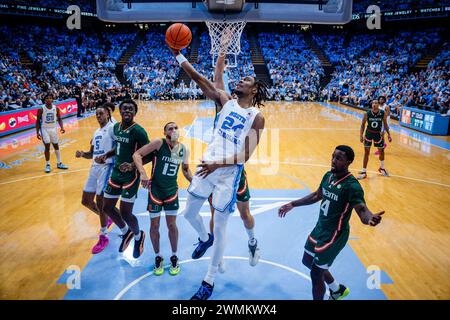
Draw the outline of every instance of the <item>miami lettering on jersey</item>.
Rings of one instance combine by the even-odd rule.
[[[162,159],[162,161],[171,163],[176,164],[177,164],[177,165],[182,163],[183,159],[179,158],[174,158],[166,156],[163,156]]]
[[[338,195],[335,194],[329,191],[324,188],[322,188],[322,193],[324,197],[330,199],[328,200],[338,201]]]

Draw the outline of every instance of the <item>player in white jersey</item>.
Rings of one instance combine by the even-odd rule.
[[[256,266],[260,257],[260,250],[257,244],[257,240],[255,237],[255,220],[251,214],[249,205],[250,195],[247,178],[244,169],[243,169],[239,183],[239,187],[237,191],[237,208],[239,212],[249,239],[248,241],[249,255],[249,264],[252,266]],[[216,88],[229,92],[228,83],[225,88],[224,75],[226,66],[225,55],[222,56],[218,55],[214,75],[214,84]],[[214,214],[215,210],[212,204],[212,197],[209,198],[211,215],[210,224],[210,230],[211,234],[214,234]],[[225,264],[222,260],[219,265],[219,272],[225,272]],[[219,112],[217,111],[218,105],[216,104],[216,120],[219,116]],[[237,98],[235,95],[233,98]]]
[[[115,146],[113,130],[113,125],[110,121],[111,116],[108,108],[103,105],[96,108],[96,117],[99,124],[100,128],[96,130],[91,141],[89,152],[77,151],[75,155],[78,158],[93,159],[88,178],[83,189],[82,204],[100,217],[100,226],[101,224],[99,239],[92,249],[92,253],[96,254],[102,251],[108,245],[109,241],[107,235],[107,231],[112,221],[103,210],[103,192],[111,173],[113,165],[113,159],[109,158],[104,162],[99,162],[99,157],[114,149]],[[94,197],[97,200],[94,202]]]
[[[37,138],[43,141],[45,148],[45,155],[46,163],[45,172],[48,173],[51,171],[50,160],[50,143],[53,145],[55,152],[57,160],[57,169],[69,169],[61,161],[61,157],[58,142],[59,144],[57,129],[57,122],[61,129],[61,133],[65,133],[62,120],[59,109],[54,105],[52,104],[53,100],[53,95],[49,93],[45,95],[44,100],[45,105],[40,109],[39,109],[37,113],[36,130]]]
[[[383,110],[385,112],[386,116],[387,123],[389,126],[390,128],[390,106],[386,104],[386,97],[382,96],[381,95],[378,99],[379,105],[379,109]],[[382,133],[383,141],[384,141],[386,141],[384,138],[386,130],[385,129],[384,124],[382,127]],[[375,153],[375,155],[379,155],[380,151],[377,149]],[[384,147],[385,150],[387,146],[387,143],[385,142]]]
[[[230,95],[223,91],[216,88],[212,82],[198,73],[182,54],[172,49],[178,62],[191,79],[197,83],[204,94],[218,105],[220,114],[213,132],[213,138],[206,150],[202,161],[188,189],[188,196],[184,216],[199,234],[199,244],[191,256],[195,259],[199,259],[212,244],[212,255],[207,273],[198,291],[192,296],[192,300],[207,300],[211,295],[213,290],[215,277],[224,254],[226,226],[229,216],[235,211],[236,193],[243,165],[248,160],[258,144],[260,136],[264,128],[264,118],[258,108],[267,97],[267,89],[265,84],[252,77],[248,76],[240,80],[236,87],[235,92],[237,99],[232,99]],[[212,194],[212,204],[215,210],[214,223],[214,237],[207,233],[204,223],[199,213],[204,201]]]

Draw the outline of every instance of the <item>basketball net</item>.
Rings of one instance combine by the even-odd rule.
[[[209,30],[209,34],[211,39],[211,48],[210,53],[212,56],[212,63],[214,68],[216,65],[217,57],[228,56],[228,67],[237,67],[237,55],[241,52],[240,41],[242,32],[246,24],[246,21],[205,21],[206,24]]]

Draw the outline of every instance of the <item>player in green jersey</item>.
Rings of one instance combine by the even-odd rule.
[[[379,108],[379,101],[375,99],[371,103],[371,109],[365,113],[362,122],[360,132],[360,139],[361,143],[364,143],[365,150],[363,164],[363,168],[358,177],[358,179],[363,179],[367,177],[367,173],[366,171],[370,153],[370,149],[373,141],[374,146],[378,148],[379,152],[380,166],[378,170],[382,175],[388,177],[389,175],[384,166],[385,152],[384,154],[385,143],[383,138],[384,134],[382,131],[384,124],[384,129],[388,135],[389,142],[392,142],[392,140],[387,120],[387,113]],[[367,128],[365,127],[367,122]]]
[[[134,122],[134,118],[138,110],[137,104],[132,100],[127,99],[121,102],[119,106],[122,121],[114,125],[113,130],[114,139],[117,147],[102,157],[108,158],[114,156],[114,166],[109,180],[104,192],[104,210],[120,229],[122,233],[122,241],[119,248],[119,252],[124,252],[134,236],[135,241],[133,253],[133,258],[137,258],[143,253],[145,234],[139,227],[138,221],[132,212],[137,193],[139,186],[139,172],[131,165],[133,162],[132,156],[135,151],[150,142],[146,132],[141,126]],[[120,216],[114,209],[117,202],[121,196],[120,211]]]
[[[325,282],[327,283],[330,293],[330,300],[339,300],[348,295],[349,289],[335,280],[328,269],[347,242],[350,231],[349,219],[354,208],[364,225],[377,226],[381,221],[384,211],[374,214],[368,209],[365,203],[363,190],[357,179],[347,169],[354,159],[354,152],[349,146],[337,146],[332,156],[331,170],[324,175],[318,190],[303,198],[284,205],[279,209],[279,217],[283,218],[291,210],[295,207],[309,205],[321,201],[319,218],[317,224],[307,239],[302,263],[311,270],[313,300],[323,300],[326,289]]]
[[[164,127],[164,132],[165,138],[161,139],[156,139],[136,151],[133,156],[135,166],[140,173],[142,187],[149,189],[148,209],[151,219],[150,236],[155,254],[155,263],[153,273],[161,276],[164,272],[163,258],[160,252],[160,235],[159,231],[161,210],[164,208],[172,252],[169,273],[176,276],[180,270],[177,254],[178,232],[176,221],[179,206],[177,177],[179,168],[181,163],[184,177],[190,182],[192,179],[192,175],[188,165],[189,155],[188,149],[178,141],[179,137],[179,130],[176,122],[169,122]],[[153,153],[153,165],[151,178],[148,177],[143,166],[142,158]]]

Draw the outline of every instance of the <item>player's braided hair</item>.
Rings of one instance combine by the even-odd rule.
[[[262,106],[264,106],[263,101],[266,101],[269,96],[269,94],[267,84],[260,80],[255,79],[255,85],[257,89],[257,92],[253,98],[252,102],[252,106],[257,106],[258,108]]]
[[[108,121],[110,121],[111,117],[111,112],[110,108],[107,107],[107,103],[105,103],[105,104],[97,106],[96,110],[97,109],[102,108],[107,111],[108,115]]]

